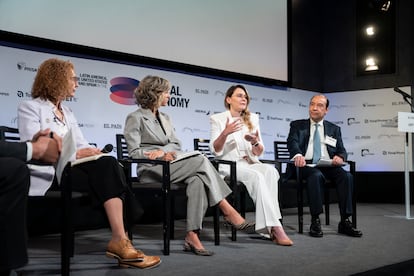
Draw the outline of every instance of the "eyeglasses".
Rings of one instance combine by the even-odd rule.
[[[239,98],[243,98],[247,99],[249,97],[245,94],[241,93],[237,94],[233,94],[232,96]]]

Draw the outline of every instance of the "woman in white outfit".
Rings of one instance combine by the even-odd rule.
[[[258,115],[251,113],[248,109],[250,98],[247,91],[243,85],[234,85],[229,88],[224,99],[224,103],[227,111],[210,116],[211,132],[210,147],[212,152],[218,158],[226,160],[237,161],[237,180],[243,183],[254,202],[256,207],[256,232],[263,234],[269,234],[272,241],[279,245],[291,246],[293,243],[286,234],[280,222],[281,216],[278,199],[278,186],[279,174],[275,167],[271,165],[261,163],[258,158],[264,151],[264,147],[261,142],[261,138]],[[229,170],[228,166],[220,166],[220,172],[227,175],[229,174]]]

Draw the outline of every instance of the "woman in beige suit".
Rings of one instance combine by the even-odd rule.
[[[264,148],[261,137],[259,123],[259,119],[257,114],[252,114],[248,109],[250,98],[244,86],[240,85],[234,85],[229,88],[224,99],[224,103],[227,111],[210,116],[211,130],[210,149],[220,159],[235,161],[237,162],[237,179],[244,184],[255,204],[256,208],[256,232],[267,235],[269,234],[271,238],[276,244],[288,246],[293,244],[284,231],[280,221],[281,216],[278,199],[278,183],[279,175],[275,167],[268,164],[264,164],[259,161],[258,156],[262,155]],[[222,167],[219,171],[224,174],[229,174],[226,167]]]
[[[169,81],[158,76],[148,76],[141,80],[134,93],[138,104],[140,108],[128,115],[126,119],[124,134],[128,148],[129,156],[133,158],[161,159],[171,161],[181,154],[181,144],[175,134],[174,128],[168,115],[159,111],[159,107],[166,106],[170,97],[169,92],[171,88]],[[244,229],[250,226],[230,204],[224,198],[232,192],[220,176],[209,160],[202,155],[196,155],[170,164],[171,183],[184,183],[187,187],[187,232],[184,244],[184,250],[192,252],[197,255],[209,256],[214,253],[205,249],[199,238],[199,232],[202,228],[202,221],[208,206],[218,205],[227,220],[238,229]],[[137,171],[141,182],[152,181],[156,178],[162,179],[161,166],[141,165]]]

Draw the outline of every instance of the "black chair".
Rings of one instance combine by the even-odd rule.
[[[71,166],[70,161],[65,167],[62,175],[62,179],[59,191],[48,192],[45,196],[29,196],[29,204],[31,199],[43,202],[50,207],[53,206],[58,206],[61,210],[61,221],[60,225],[61,241],[61,275],[69,275],[70,271],[70,259],[74,254],[74,231],[72,210],[74,205],[82,205],[88,195],[77,192],[72,192],[71,183]],[[0,126],[0,140],[15,142],[21,141],[20,140],[18,129],[5,126]]]
[[[131,186],[133,190],[140,189],[154,189],[161,190],[162,194],[162,202],[163,206],[162,210],[163,224],[163,251],[164,255],[169,255],[170,249],[170,240],[174,239],[175,197],[177,193],[181,192],[185,194],[186,186],[182,185],[172,184],[170,181],[170,162],[161,160],[139,159],[135,159],[129,158],[127,145],[123,134],[116,134],[116,139],[117,155],[118,161],[122,164],[128,182]],[[162,179],[161,183],[157,182],[143,184],[139,182],[138,177],[134,176],[132,164],[140,165],[141,164],[150,164],[162,166]],[[219,209],[216,205],[213,209],[214,237],[215,245],[220,245],[219,226]]]
[[[301,172],[300,168],[296,167],[296,178],[287,179],[285,173],[282,173],[286,168],[289,164],[293,165],[290,160],[290,156],[287,145],[287,141],[274,141],[274,151],[275,161],[277,161],[279,165],[279,172],[281,172],[281,176],[280,180],[283,187],[291,187],[296,188],[297,192],[298,223],[299,227],[299,233],[303,233],[303,208],[304,204],[303,191],[306,184],[306,180],[302,179]],[[329,209],[330,199],[330,193],[329,188],[335,188],[333,181],[327,179],[326,181],[324,190],[325,220],[326,225],[330,225],[330,213]],[[356,205],[355,166],[355,162],[348,160],[347,162],[349,165],[349,170],[352,175],[353,179],[353,196],[352,200],[353,210],[352,221],[353,225],[356,229],[356,224],[357,220],[356,215]]]
[[[209,159],[217,169],[220,164],[230,166],[230,175],[225,177],[224,179],[228,184],[231,188],[232,192],[230,200],[235,209],[245,218],[246,210],[246,196],[247,190],[242,182],[237,181],[236,162],[234,161],[216,159],[214,155],[211,153],[209,145],[210,139],[193,138],[194,145],[194,149],[199,151]],[[236,228],[232,227],[231,241],[237,241],[237,233]]]

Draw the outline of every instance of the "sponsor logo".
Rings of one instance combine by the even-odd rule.
[[[205,110],[195,109],[195,113],[199,113],[209,115],[210,113],[210,111]]]
[[[122,125],[118,123],[104,123],[103,126],[106,129],[120,129],[118,130],[122,129]]]
[[[393,106],[405,105],[409,104],[403,101],[395,101],[397,102],[392,102],[391,105]]]
[[[223,97],[225,96],[225,93],[219,90],[216,90],[214,94],[216,97],[217,95]]]
[[[267,120],[274,121],[283,121],[283,118],[279,117],[273,116],[268,115],[267,118]]]
[[[388,120],[388,121],[381,123],[381,127],[388,127],[397,128],[398,126],[398,116],[397,116],[393,117],[394,118]]]
[[[0,91],[0,96],[9,96],[9,93],[8,92],[4,92]]]
[[[361,149],[361,156],[363,157],[371,155],[374,155],[374,153],[370,153],[369,149]]]
[[[364,108],[373,107],[384,106],[384,104],[374,103],[370,103],[364,102],[366,103],[362,103],[362,105]]]
[[[340,109],[345,108],[352,107],[352,105],[338,105],[332,104],[334,105],[329,105],[329,108],[332,109]]]
[[[287,138],[287,135],[279,133],[276,133],[276,137],[278,138],[282,138],[283,139]]]
[[[402,137],[402,135],[396,134],[379,134],[378,137],[378,139],[386,138],[390,139],[400,137]]]
[[[37,68],[27,66],[25,62],[18,62],[17,65],[18,70],[25,71],[33,72],[37,72]]]
[[[387,151],[385,150],[381,153],[384,155],[403,155],[406,153],[399,151]]]
[[[138,86],[139,82],[138,80],[132,78],[124,77],[115,77],[110,80],[111,87],[109,89],[111,93],[110,95],[110,99],[114,102],[123,105],[135,105],[136,103],[134,92],[135,88]]]
[[[295,105],[291,102],[286,100],[280,99],[278,99],[277,104],[290,105]]]
[[[102,88],[106,88],[108,83],[107,78],[106,76],[103,76],[85,73],[81,73],[80,75],[79,73],[79,80],[78,82],[79,86],[94,87]]]
[[[367,140],[371,139],[371,136],[367,135],[365,136],[361,136],[357,135],[356,137],[355,135],[355,140]]]
[[[16,94],[18,96],[16,97],[23,98],[31,98],[31,94],[30,92],[26,92],[19,90],[18,90]]]
[[[347,125],[349,126],[355,124],[360,124],[360,122],[355,119],[357,118],[350,117],[352,118],[348,118],[347,121]]]
[[[182,130],[182,132],[198,133],[206,133],[209,131],[197,128],[185,127]]]
[[[94,124],[86,123],[78,123],[78,126],[81,128],[94,128],[95,126]]]
[[[267,103],[273,103],[273,99],[266,98],[262,98],[262,102]]]
[[[196,94],[201,94],[208,95],[209,93],[210,92],[206,89],[200,89],[196,88],[195,91]]]
[[[342,125],[345,123],[342,121],[333,121],[333,123],[338,125]]]
[[[306,108],[309,106],[306,104],[304,104],[300,102],[298,103],[299,107]]]

